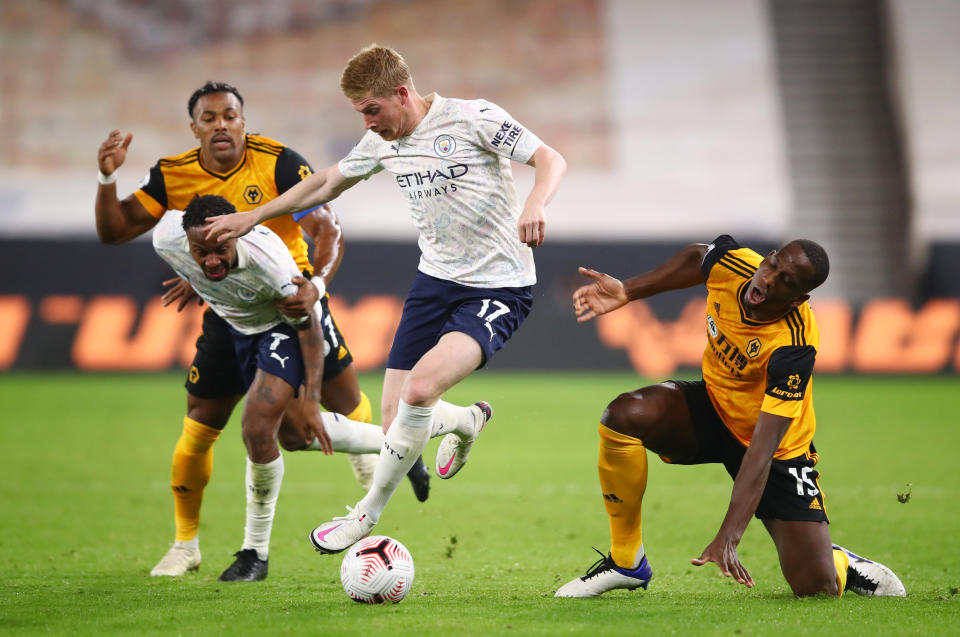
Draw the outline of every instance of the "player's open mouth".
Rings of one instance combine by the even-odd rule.
[[[227,268],[221,267],[222,268],[210,269],[204,269],[204,273],[206,277],[210,280],[217,281],[221,280],[225,278],[228,272]]]
[[[765,300],[765,294],[759,290],[756,286],[750,286],[747,291],[746,299],[748,303],[753,306],[759,305],[761,303]]]
[[[218,149],[229,149],[232,145],[232,141],[229,137],[221,135],[213,137],[211,141],[213,146]]]

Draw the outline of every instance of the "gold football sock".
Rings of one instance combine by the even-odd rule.
[[[599,478],[605,506],[609,519],[611,538],[611,556],[617,565],[626,568],[636,568],[638,559],[642,558],[641,508],[647,481],[648,469],[645,447],[639,439],[619,433],[600,423],[599,430],[600,439],[598,465]]]
[[[174,450],[171,473],[171,486],[175,501],[175,513],[176,541],[182,542],[194,539],[197,535],[203,491],[211,476],[213,464],[213,453],[212,446],[221,432],[185,416],[183,430]]]
[[[361,392],[360,402],[350,414],[345,414],[347,419],[365,423],[372,423],[372,407],[369,399],[365,393]]]
[[[835,549],[833,551],[833,557],[837,571],[837,575],[838,597],[843,595],[847,580],[847,576],[849,564],[849,558],[845,552]]]

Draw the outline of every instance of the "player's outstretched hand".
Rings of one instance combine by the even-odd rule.
[[[197,305],[203,305],[204,301],[195,291],[192,287],[189,282],[179,277],[175,277],[162,282],[163,286],[168,288],[161,298],[163,308],[178,300],[179,302],[177,309],[178,312],[182,311],[192,300],[196,300]]]
[[[215,239],[220,242],[240,237],[248,233],[256,224],[256,219],[252,212],[239,212],[231,214],[209,217],[206,221],[206,239]]]
[[[105,141],[100,145],[98,153],[98,162],[99,170],[105,175],[109,175],[113,173],[124,163],[128,149],[133,137],[133,133],[129,133],[124,137],[120,130],[115,130],[110,133]]]
[[[708,545],[699,558],[691,559],[691,564],[701,566],[709,562],[714,562],[725,577],[733,577],[738,582],[750,588],[754,587],[754,581],[747,570],[739,560],[734,542],[717,537]]]
[[[308,315],[311,311],[319,298],[319,292],[314,284],[307,278],[300,276],[296,276],[290,281],[299,287],[296,296],[286,297],[275,302],[277,310],[283,314],[292,318],[299,318]]]
[[[599,315],[607,313],[623,306],[629,301],[622,282],[611,276],[588,268],[580,267],[579,272],[583,275],[593,279],[593,283],[579,287],[572,295],[574,308],[578,322],[585,322]]]

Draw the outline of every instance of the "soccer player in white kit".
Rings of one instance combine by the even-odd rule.
[[[242,419],[243,438],[248,452],[246,476],[247,509],[244,541],[234,563],[220,575],[220,581],[255,581],[267,577],[269,539],[283,473],[283,458],[277,446],[278,434],[282,445],[289,450],[303,449],[357,453],[376,453],[381,449],[385,435],[378,426],[347,420],[343,415],[319,412],[325,346],[320,298],[326,289],[321,276],[305,279],[281,237],[261,225],[242,238],[220,243],[205,238],[204,221],[208,216],[231,213],[236,208],[223,197],[207,195],[194,198],[183,212],[170,211],[157,223],[152,240],[156,251],[228,325],[245,387],[249,392]],[[299,286],[318,289],[311,314],[291,319],[278,311],[277,300],[296,295]],[[296,398],[302,384],[305,390]]]
[[[393,174],[408,203],[418,233],[421,256],[417,277],[408,295],[387,364],[382,399],[382,421],[388,430],[369,492],[348,514],[317,527],[310,535],[314,548],[327,554],[341,551],[372,531],[393,491],[432,435],[446,435],[437,452],[436,470],[441,478],[450,478],[462,467],[475,440],[493,412],[485,402],[462,408],[440,400],[446,391],[488,361],[520,325],[532,306],[531,287],[536,280],[531,248],[543,243],[546,223],[544,207],[552,198],[566,169],[565,159],[495,104],[484,100],[461,100],[417,93],[404,58],[389,48],[370,45],[349,60],[341,78],[341,89],[364,119],[367,133],[345,159],[311,176],[267,204],[256,209],[208,221],[208,237],[226,239],[242,236],[260,221],[328,202],[360,181],[384,169]],[[535,184],[521,208],[509,166],[511,160],[535,166]]]

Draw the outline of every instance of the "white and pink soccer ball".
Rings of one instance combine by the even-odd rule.
[[[385,536],[370,536],[359,541],[347,549],[341,565],[341,582],[346,593],[355,601],[368,604],[395,603],[402,601],[411,588],[414,578],[414,565],[410,553],[398,540]]]

